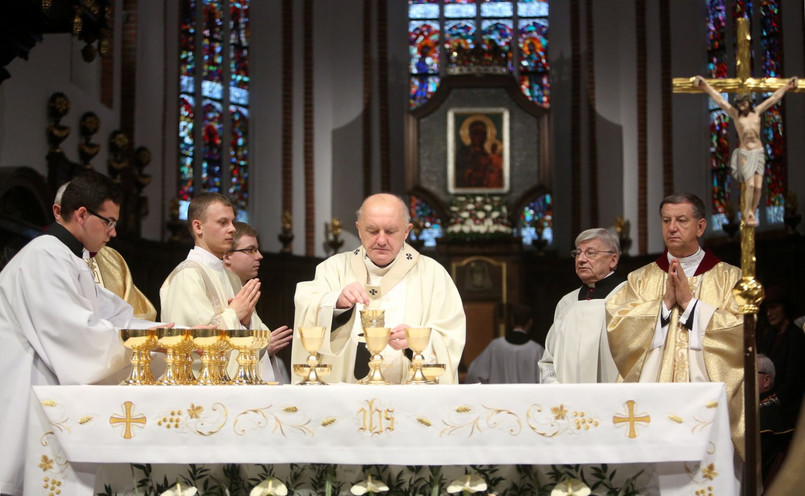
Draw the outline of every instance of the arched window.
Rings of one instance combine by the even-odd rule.
[[[473,71],[482,68],[484,72],[512,73],[519,81],[523,94],[545,109],[550,107],[549,65],[547,60],[549,0],[409,0],[409,56],[410,64],[409,107],[414,108],[427,101],[437,89],[441,76]]]
[[[179,141],[179,171],[177,196],[180,202],[182,218],[186,218],[186,208],[195,193],[204,191],[219,192],[229,196],[237,206],[239,220],[248,221],[249,123],[249,0],[181,0],[180,27],[180,42]]]

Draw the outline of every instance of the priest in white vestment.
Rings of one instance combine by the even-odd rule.
[[[162,319],[184,326],[210,325],[220,329],[268,329],[254,310],[260,295],[260,280],[255,278],[242,285],[239,277],[224,267],[223,256],[231,250],[235,231],[235,207],[229,198],[218,193],[206,192],[194,197],[188,209],[188,222],[196,244],[185,259],[167,277],[160,290]],[[262,361],[262,378],[266,381],[279,381],[273,368]],[[229,372],[234,373],[234,355],[230,360]]]
[[[606,228],[592,228],[579,233],[575,241],[575,249],[570,252],[575,261],[576,274],[583,283],[581,287],[566,294],[557,304],[553,323],[546,337],[546,349],[539,363],[543,383],[605,383],[617,381],[618,373],[610,352],[607,334],[605,302],[623,286],[625,280],[615,273],[620,254],[620,244],[618,238]]]
[[[297,333],[300,326],[322,326],[327,330],[321,350],[322,363],[332,365],[332,372],[323,379],[333,383],[354,383],[364,377],[368,358],[363,340],[359,311],[368,308],[384,310],[384,326],[392,329],[389,344],[383,352],[383,375],[390,382],[399,383],[407,379],[410,363],[408,345],[405,333],[406,327],[428,327],[432,329],[430,342],[424,352],[426,361],[445,364],[446,372],[440,378],[441,384],[458,382],[457,368],[466,339],[466,324],[462,301],[454,283],[444,268],[431,258],[421,255],[405,242],[412,226],[406,205],[400,198],[389,194],[377,194],[367,198],[358,211],[356,224],[362,245],[353,251],[334,255],[317,266],[314,280],[298,283],[295,295],[295,332],[292,347],[293,364],[306,362],[307,354]],[[300,377],[294,377],[293,382],[299,382]]]
[[[655,261],[630,273],[626,285],[606,303],[610,347],[620,374],[625,382],[724,382],[727,388],[732,436],[737,453],[743,458],[744,432],[743,320],[731,291],[741,277],[741,269],[720,261],[714,254],[699,247],[699,239],[706,230],[705,208],[702,200],[692,194],[682,193],[668,196],[661,202],[660,211],[666,251]]]
[[[261,261],[263,257],[259,247],[258,233],[251,225],[241,222],[234,222],[235,228],[232,247],[223,258],[224,266],[231,272],[238,276],[242,285],[258,276]],[[282,326],[272,330],[267,352],[275,380],[286,384],[290,382],[290,377],[281,359],[275,355],[290,344],[292,337],[293,329]]]
[[[119,341],[118,329],[123,328],[151,328],[156,323],[133,318],[132,307],[116,295],[95,283],[92,272],[81,256],[84,249],[97,252],[114,236],[122,195],[112,179],[94,172],[74,178],[63,197],[62,224],[54,224],[47,232],[30,242],[14,256],[0,274],[0,426],[0,494],[22,495],[28,412],[32,385],[88,384],[100,381],[129,365],[129,354]],[[32,494],[36,488],[25,488]]]
[[[529,334],[533,324],[532,309],[524,305],[518,305],[513,308],[511,316],[512,327],[506,335],[493,339],[487,346],[469,365],[464,381],[467,385],[473,383],[494,384],[527,383],[540,383],[540,373],[538,363],[544,352],[543,346],[531,339]]]

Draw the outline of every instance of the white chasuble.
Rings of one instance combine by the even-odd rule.
[[[361,342],[360,305],[344,310],[336,309],[335,305],[343,288],[356,280],[365,286],[370,296],[370,308],[384,309],[384,327],[392,328],[403,324],[413,327],[431,327],[431,342],[424,352],[426,359],[446,364],[446,371],[440,383],[457,383],[457,368],[465,342],[466,326],[462,302],[453,281],[441,265],[405,244],[398,256],[385,273],[367,269],[365,250],[361,247],[350,252],[334,255],[317,266],[315,280],[298,283],[295,295],[295,315],[292,359],[294,364],[306,362],[307,353],[302,346],[297,330],[302,326],[321,326],[326,329],[324,343],[320,350],[322,364],[331,364],[333,371],[323,379],[328,382],[356,383],[354,374],[357,345]],[[382,354],[384,358],[384,376],[391,382],[401,383],[407,375],[409,362],[402,352],[388,347]],[[292,382],[299,382],[300,377],[294,377]]]

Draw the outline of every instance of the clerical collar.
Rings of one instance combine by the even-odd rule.
[[[217,270],[224,270],[224,265],[222,260],[203,248],[195,245],[188,255],[188,259],[196,261],[209,268]]]
[[[678,259],[687,277],[696,276],[708,271],[722,261],[709,250],[702,250],[700,246],[697,252],[690,256]],[[669,254],[667,250],[654,261],[662,271],[667,272],[670,266],[670,260],[676,258]],[[692,273],[688,273],[689,267]]]
[[[607,297],[612,290],[622,282],[624,281],[624,278],[614,272],[612,272],[603,279],[598,281],[591,286],[584,284],[579,290],[578,297],[578,301],[598,299],[603,299]]]
[[[82,243],[68,230],[63,225],[56,223],[49,228],[45,234],[54,236],[60,241],[67,246],[70,251],[77,257],[82,258],[84,247]]]
[[[511,344],[520,345],[526,343],[530,340],[528,333],[524,330],[519,328],[515,328],[509,333],[505,336],[505,340]]]

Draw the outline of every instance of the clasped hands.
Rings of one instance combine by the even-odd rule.
[[[686,310],[688,305],[693,297],[692,292],[688,283],[687,277],[681,267],[680,262],[676,259],[672,259],[669,266],[665,292],[663,299],[665,306],[668,310],[672,310],[675,305],[679,305],[683,311]]]
[[[345,286],[341,292],[336,302],[336,308],[341,309],[352,308],[357,302],[367,306],[370,300],[367,292],[364,286],[356,281]],[[404,324],[399,324],[390,331],[389,344],[394,350],[403,350],[408,348],[407,338],[404,330],[411,326]]]

